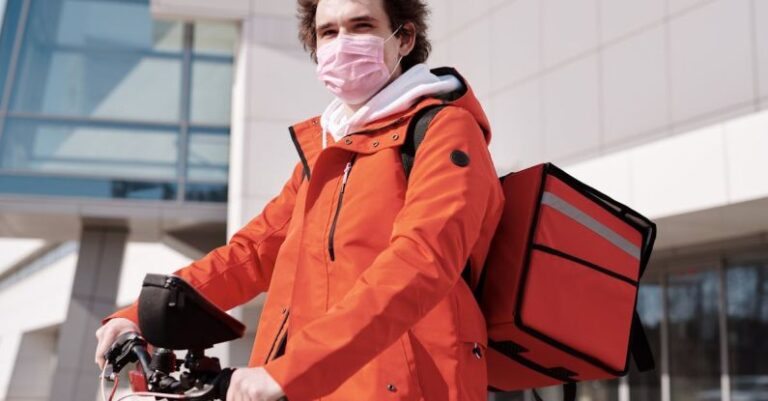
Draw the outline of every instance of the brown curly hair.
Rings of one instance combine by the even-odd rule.
[[[415,44],[413,50],[402,59],[402,67],[404,72],[414,65],[427,61],[431,48],[431,44],[427,37],[427,18],[429,14],[429,10],[423,0],[382,0],[384,8],[390,20],[390,29],[392,30],[408,22],[414,23],[415,28]],[[299,31],[299,38],[305,50],[309,51],[313,61],[317,63],[316,52],[317,47],[316,16],[317,7],[320,0],[297,0],[298,17],[300,22]],[[397,34],[398,38],[404,35],[413,35],[414,32],[410,32],[403,28]]]

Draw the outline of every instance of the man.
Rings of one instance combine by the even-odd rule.
[[[491,136],[487,119],[467,83],[450,67],[430,71],[423,63],[431,50],[426,35],[426,7],[421,0],[299,0],[300,38],[318,64],[317,76],[336,97],[321,115],[291,126],[290,132],[301,159],[280,193],[224,246],[175,273],[188,281],[223,310],[233,308],[268,290],[248,368],[234,371],[227,401],[276,400],[285,395],[290,401],[315,400],[485,400],[487,380],[484,353],[487,339],[483,317],[462,274],[466,266],[482,266],[492,236],[501,215],[503,196],[487,146]],[[406,138],[407,128],[417,112],[440,103],[448,104],[432,119],[407,182],[399,150]],[[97,363],[115,337],[125,331],[137,330],[135,305],[110,315],[98,333]],[[478,271],[470,269],[476,282]]]

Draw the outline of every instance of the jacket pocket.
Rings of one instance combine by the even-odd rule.
[[[461,280],[458,285],[455,302],[458,321],[457,356],[459,381],[458,385],[459,399],[463,401],[486,401],[488,384],[487,371],[486,351],[488,342],[486,324],[481,310],[468,286]]]
[[[487,366],[485,354],[487,347],[480,342],[472,341],[460,341],[458,349],[459,353],[458,362],[459,379],[458,388],[460,400],[473,401],[486,401],[488,384],[487,373]]]
[[[287,341],[287,323],[290,312],[289,308],[284,310],[283,314],[282,319],[276,334],[268,352],[265,362],[265,364],[274,359],[275,359],[283,354]]]
[[[487,336],[486,322],[483,313],[472,292],[464,281],[460,280],[457,284],[454,300],[455,304],[455,312],[457,317],[458,333],[458,340],[468,342],[477,342],[486,348],[488,339]]]
[[[397,400],[412,401],[424,401],[423,394],[418,377],[413,349],[410,340],[410,332],[406,332],[402,337],[380,355],[381,363],[379,370],[380,379],[379,384],[382,388],[375,393],[383,394],[382,400],[390,397]]]

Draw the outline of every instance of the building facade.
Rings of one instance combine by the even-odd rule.
[[[152,17],[148,0],[3,0],[0,37],[0,233],[1,237],[41,241],[14,261],[4,260],[0,272],[0,396],[4,400],[94,400],[97,382],[93,354],[96,343],[93,334],[103,316],[136,297],[143,271],[173,271],[225,241],[229,159],[230,102],[234,53],[238,27],[234,23],[210,21],[159,21]]]
[[[548,160],[656,221],[660,229],[655,252],[642,285],[637,305],[657,358],[657,371],[609,381],[582,384],[579,400],[608,401],[768,400],[768,281],[768,74],[768,1],[756,0],[481,0],[468,7],[464,0],[430,0],[433,50],[430,66],[453,65],[466,77],[488,112],[494,132],[491,149],[499,175]],[[139,197],[143,209],[201,207],[212,216],[226,186],[226,230],[230,235],[256,214],[282,186],[297,158],[286,127],[321,112],[330,97],[314,77],[314,66],[296,39],[295,2],[282,0],[120,0],[53,0],[78,6],[36,8],[40,0],[7,0],[2,38],[0,125],[0,184],[14,176],[24,191],[5,183],[10,192],[39,191],[30,177],[70,174],[72,179],[93,179],[93,172],[131,182],[101,197],[131,211]],[[188,238],[216,219],[204,217],[191,225],[180,224],[190,215],[155,213],[167,229],[152,229],[151,219],[127,218],[131,234],[181,251],[205,247]],[[29,137],[64,136],[76,131],[85,142],[123,143],[116,156],[68,153],[65,146],[36,148]],[[142,8],[142,21],[123,26],[109,19],[108,11],[82,11],[93,4]],[[40,217],[3,198],[0,206],[12,211],[6,227],[39,226]],[[22,339],[47,355],[58,351],[45,339],[53,323]],[[78,30],[94,29],[89,37],[39,22],[56,15],[76,20]],[[131,48],[107,66],[87,67],[88,54],[108,54],[118,46]],[[4,293],[52,273],[54,268],[43,269],[3,288],[0,275],[0,305]],[[259,310],[259,298],[238,312],[252,335]],[[229,358],[235,365],[249,350],[245,339],[229,347]],[[40,232],[0,227],[3,236],[46,238]],[[137,131],[163,153],[131,148]],[[495,400],[532,400],[531,393],[491,395]],[[72,152],[108,152],[112,147],[81,147],[73,140]],[[34,45],[7,33],[33,31]],[[60,242],[77,240],[70,230],[55,239]],[[559,395],[557,387],[540,391],[547,399]],[[136,26],[148,27],[139,39]],[[91,199],[82,210],[94,212]],[[79,212],[74,221],[94,214]],[[77,298],[65,292],[61,301]],[[64,224],[73,219],[56,215]]]

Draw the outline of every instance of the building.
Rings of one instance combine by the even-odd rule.
[[[599,401],[768,400],[768,372],[768,289],[768,128],[768,3],[760,0],[484,0],[467,5],[463,0],[430,0],[433,49],[430,65],[454,65],[467,77],[489,113],[494,132],[491,148],[499,174],[549,160],[657,221],[661,233],[637,303],[657,357],[658,371],[582,385],[579,399]],[[38,365],[58,354],[61,371],[62,346],[85,330],[68,327],[73,305],[85,303],[94,317],[115,300],[77,292],[78,270],[96,267],[74,260],[78,237],[80,260],[99,249],[112,249],[116,261],[128,238],[167,256],[169,263],[182,264],[212,244],[204,239],[242,227],[279,190],[297,158],[286,129],[290,123],[319,113],[330,98],[315,79],[312,64],[297,42],[294,2],[282,0],[130,0],[54,0],[41,7],[41,0],[7,0],[0,44],[0,194],[0,236],[45,239],[11,269],[28,275],[0,275],[0,319],[14,312],[8,294],[34,282],[51,287],[68,282],[57,266],[70,258],[69,278],[77,290],[56,295],[58,311],[24,315],[12,327],[24,326],[26,320],[46,321],[25,331],[0,329],[0,376],[0,399],[14,400],[12,370],[1,367],[24,347],[39,350]],[[27,137],[65,135],[78,131],[69,148],[49,139],[37,149]],[[118,284],[116,269],[109,270],[110,293],[126,293],[125,303],[136,293]],[[223,351],[234,365],[249,348],[245,340]],[[245,322],[254,325],[259,300],[237,312]],[[100,59],[120,47],[112,63],[89,66],[87,55],[98,54]],[[43,22],[76,19],[72,33]],[[122,274],[140,280],[140,269],[125,260]],[[530,394],[493,395],[496,400],[532,399]],[[134,148],[138,130],[154,145]],[[85,373],[70,369],[91,384],[92,370]],[[129,25],[131,7],[142,10]],[[88,355],[88,345],[79,344],[78,355]],[[97,234],[117,240],[88,241]],[[554,397],[558,389],[545,389],[543,396]],[[92,181],[110,181],[94,190]],[[34,399],[45,399],[50,393],[42,390]],[[54,261],[41,268],[44,254]],[[19,370],[26,362],[13,362]]]
[[[94,399],[96,388],[93,359],[95,329],[101,316],[136,296],[144,270],[172,271],[226,240],[231,85],[237,25],[225,22],[171,22],[152,19],[148,1],[76,0],[3,0],[0,54],[0,237],[36,239],[16,260],[4,266],[0,275],[3,289],[0,302],[4,324],[0,325],[0,399]],[[29,243],[6,242],[6,256]],[[132,286],[132,294],[120,293],[119,282]]]

